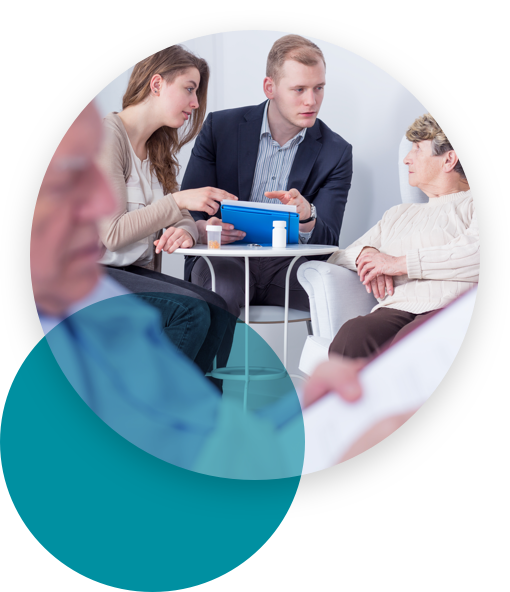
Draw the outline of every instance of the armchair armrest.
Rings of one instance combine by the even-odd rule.
[[[342,325],[348,320],[357,316],[367,314],[378,302],[372,294],[368,294],[365,287],[360,281],[358,275],[354,272],[342,267],[321,261],[310,261],[300,266],[297,273],[298,280],[309,296],[312,325],[314,336],[332,340]]]

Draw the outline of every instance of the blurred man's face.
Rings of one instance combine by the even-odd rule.
[[[59,315],[65,312],[70,305],[84,297],[95,287],[100,275],[98,263],[101,253],[97,227],[98,220],[114,210],[116,202],[113,193],[94,161],[100,146],[102,129],[100,120],[95,108],[89,105],[74,122],[59,145],[51,161],[41,186],[34,213],[31,237],[31,269],[33,289],[36,303],[41,312],[52,315]]]

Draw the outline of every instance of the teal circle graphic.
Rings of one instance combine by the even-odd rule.
[[[215,579],[240,565],[265,544],[283,520],[295,496],[301,476],[270,480],[242,480],[213,477],[180,468],[156,458],[127,441],[104,423],[82,400],[70,385],[56,361],[44,338],[33,350],[19,371],[8,395],[1,425],[1,452],[4,475],[14,505],[28,528],[41,544],[60,561],[80,574],[107,585],[130,590],[160,591],[187,588]]]
[[[220,392],[178,348],[163,333],[158,312],[136,295],[129,294],[98,301],[75,312],[46,333],[46,340],[57,363],[72,387],[88,406],[112,429],[139,448],[160,459],[182,468],[217,477],[239,479],[272,479],[301,475],[304,455],[304,429],[299,399],[290,379],[275,353],[257,333],[243,323],[236,323],[233,348],[244,362],[242,381],[223,379],[243,388]],[[248,393],[245,387],[257,386],[256,377],[246,380],[245,371],[254,366],[265,366],[278,372],[279,380],[272,380],[271,388],[263,384],[263,391]],[[237,371],[238,355],[230,355],[226,368]]]

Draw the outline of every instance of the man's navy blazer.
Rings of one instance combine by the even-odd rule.
[[[209,113],[196,140],[181,186],[181,190],[205,187],[217,187],[237,196],[240,200],[248,201],[250,197],[257,158],[265,102],[259,105]],[[289,175],[287,189],[296,188],[308,201],[316,206],[317,214],[316,224],[308,244],[338,245],[340,231],[352,175],[352,146],[318,119],[312,127],[307,129],[304,139],[299,146]],[[189,280],[196,257],[186,257],[185,278]],[[203,212],[191,211],[194,220],[207,220],[210,216]],[[217,217],[222,216],[218,210]]]

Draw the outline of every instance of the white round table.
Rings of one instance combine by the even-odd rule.
[[[293,257],[286,274],[285,289],[284,320],[284,367],[287,368],[287,364],[289,293],[290,273],[296,261],[301,257],[330,254],[338,250],[339,246],[296,244],[288,245],[284,248],[277,248],[261,246],[239,245],[223,245],[218,249],[211,249],[202,244],[186,249],[178,248],[175,253],[192,256],[202,256],[207,263],[211,272],[212,284],[212,291],[216,292],[216,281],[214,269],[208,257],[243,257],[245,261],[245,323],[250,326],[249,309],[249,257]]]
[[[209,259],[211,257],[243,257],[245,261],[245,324],[249,327],[250,323],[249,282],[249,257],[293,257],[286,272],[285,291],[284,318],[284,369],[249,366],[248,328],[245,328],[245,358],[244,367],[235,367],[217,368],[214,360],[213,370],[208,375],[221,379],[237,380],[244,381],[244,390],[243,405],[245,412],[247,408],[248,386],[250,381],[273,380],[285,377],[287,373],[288,325],[289,319],[289,295],[290,273],[295,263],[300,257],[307,256],[330,254],[338,250],[338,246],[296,244],[288,245],[284,248],[244,245],[223,245],[218,249],[211,249],[204,245],[198,245],[187,249],[177,248],[175,253],[192,256],[202,256],[207,263],[211,272],[212,286],[212,291],[216,292],[216,281],[214,269]]]

